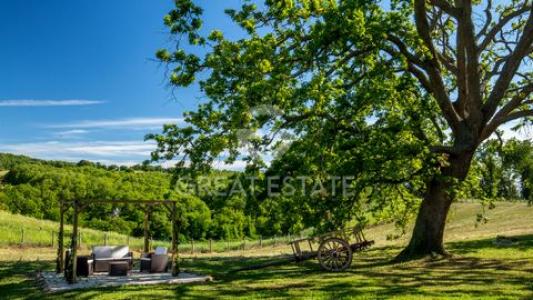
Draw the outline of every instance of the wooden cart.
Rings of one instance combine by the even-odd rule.
[[[361,251],[371,246],[375,242],[366,240],[361,227],[357,226],[356,227],[343,229],[326,233],[318,236],[294,240],[290,242],[295,261],[302,261],[317,258],[322,268],[328,271],[337,272],[345,270],[351,265],[354,252]],[[312,244],[318,244],[318,249],[315,251]]]

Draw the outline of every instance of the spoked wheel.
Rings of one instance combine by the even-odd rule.
[[[320,245],[318,251],[318,259],[320,264],[322,268],[328,271],[337,272],[345,270],[351,265],[352,259],[352,251],[350,245],[345,240],[337,238],[330,238],[323,241]]]

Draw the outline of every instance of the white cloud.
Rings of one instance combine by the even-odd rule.
[[[68,130],[57,132],[56,135],[61,138],[74,138],[79,137],[86,134],[90,132],[89,130],[79,129],[71,129],[73,130]]]
[[[93,162],[98,162],[104,165],[108,165],[106,166],[113,165],[130,167],[136,165],[138,165],[142,163],[142,161],[126,160],[112,160],[102,159],[98,159],[96,160],[90,160]]]
[[[503,125],[498,128],[498,130],[502,131],[502,137],[505,141],[513,138],[519,140],[533,140],[533,129],[531,125],[527,125],[515,130],[511,129],[515,127],[519,124],[519,121],[513,121],[515,122],[510,122]],[[496,134],[493,133],[490,137],[491,139],[496,138]]]
[[[155,150],[155,143],[151,142],[125,141],[102,141],[80,142],[69,142],[50,141],[40,143],[0,144],[0,152],[6,152],[25,155],[36,158],[60,160],[69,160],[73,161],[85,159],[90,160],[97,160],[117,158],[126,159],[130,159],[135,158],[141,161],[149,158],[151,151]]]
[[[160,165],[164,168],[171,168],[175,167],[175,165],[179,162],[176,160],[172,160],[170,161],[163,161],[163,162],[158,165]],[[188,162],[185,164],[188,165]]]
[[[98,141],[76,142],[47,141],[42,142],[11,144],[0,144],[0,152],[4,152],[29,156],[35,158],[50,160],[60,160],[64,161],[77,162],[81,160],[87,160],[95,162],[99,162],[106,165],[113,165],[130,166],[142,163],[144,161],[150,159],[150,153],[157,148],[155,142],[121,141]],[[246,162],[242,160],[238,160],[231,164],[227,164],[222,160],[214,161],[212,167],[221,170],[227,170],[240,171],[244,170],[246,166]],[[178,160],[172,160],[170,161],[164,161],[159,164],[165,168],[173,168]],[[190,165],[187,160],[186,165]]]
[[[50,128],[77,129],[86,129],[90,128],[97,129],[107,129],[140,128],[144,129],[149,128],[161,128],[165,124],[172,124],[184,122],[182,118],[130,118],[128,119],[102,120],[85,120],[69,123],[47,125],[46,127]]]
[[[65,106],[83,106],[100,104],[104,103],[103,101],[87,100],[78,99],[66,100],[38,100],[20,99],[15,100],[0,100],[0,107],[42,107]]]

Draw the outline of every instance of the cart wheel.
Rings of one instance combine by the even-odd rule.
[[[320,264],[323,269],[328,271],[337,272],[345,270],[351,265],[352,259],[352,251],[350,245],[345,240],[338,238],[330,238],[321,242],[318,251],[318,259]]]

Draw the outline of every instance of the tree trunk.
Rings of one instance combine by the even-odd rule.
[[[443,237],[446,219],[447,214],[452,201],[452,197],[448,192],[451,183],[439,178],[433,178],[430,183],[428,189],[419,209],[414,229],[409,245],[399,254],[396,260],[401,261],[418,258],[428,255],[447,255],[443,243]]]
[[[437,175],[431,179],[419,210],[411,239],[407,247],[396,257],[395,261],[404,261],[419,258],[430,255],[448,255],[444,247],[443,238],[447,215],[451,204],[453,200],[452,190],[455,182],[464,180],[468,172],[472,158],[473,153],[471,151],[450,157],[448,166],[441,168],[441,175]]]

